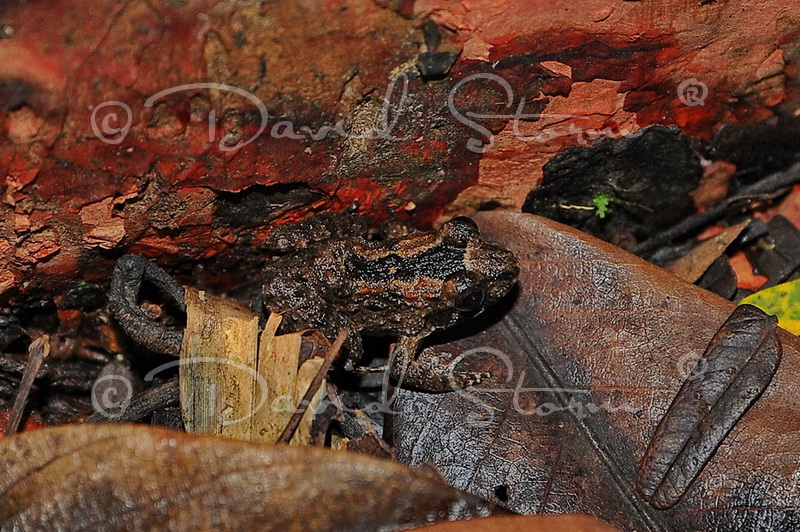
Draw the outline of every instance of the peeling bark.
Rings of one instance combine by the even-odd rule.
[[[115,255],[138,251],[165,263],[235,257],[244,247],[257,248],[271,225],[304,217],[310,210],[341,210],[354,206],[375,221],[393,217],[428,226],[443,215],[473,212],[489,205],[516,208],[540,178],[542,164],[565,147],[590,142],[593,135],[617,136],[656,123],[676,125],[689,134],[707,139],[721,123],[751,123],[793,114],[798,107],[799,7],[772,0],[749,5],[619,2],[592,0],[588,3],[523,1],[505,5],[487,0],[464,2],[437,0],[361,2],[351,0],[230,4],[207,0],[159,5],[137,0],[114,4],[40,0],[5,3],[0,9],[5,29],[0,46],[0,167],[4,180],[0,245],[0,293],[18,293],[23,279],[47,290],[70,278],[108,278]],[[421,81],[415,62],[426,49],[420,27],[428,17],[439,24],[443,38],[438,50],[461,53],[443,80]],[[258,186],[272,209],[237,212],[234,224],[223,199],[241,202]],[[680,84],[695,77],[709,90],[705,105],[685,105],[677,96]],[[205,86],[158,94],[184,84],[228,84],[257,98]],[[470,121],[467,112],[510,116]],[[306,197],[285,198],[287,188],[304,188]],[[269,116],[264,129],[251,141],[263,124],[260,104]],[[488,74],[499,76],[508,83],[508,91]],[[514,120],[515,112],[536,116]],[[384,97],[392,101],[385,116]]]

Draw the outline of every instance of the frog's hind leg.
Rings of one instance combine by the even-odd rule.
[[[449,353],[434,354],[430,351],[424,351],[415,357],[419,344],[417,340],[401,338],[394,350],[390,359],[391,377],[396,381],[398,386],[407,386],[433,392],[442,392],[455,390],[476,384],[489,377],[489,373],[457,371],[457,365],[464,359],[464,355],[453,355]]]

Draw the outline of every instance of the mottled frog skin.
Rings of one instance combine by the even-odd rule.
[[[410,385],[430,390],[444,390],[467,385],[476,381],[478,376],[471,374],[453,375],[445,374],[445,368],[430,367],[415,359],[421,340],[436,330],[446,328],[477,314],[503,297],[515,283],[519,272],[518,262],[511,252],[482,239],[474,221],[461,217],[448,221],[437,231],[394,234],[383,239],[367,240],[364,221],[354,216],[320,215],[294,225],[275,229],[268,242],[271,248],[288,253],[268,265],[264,272],[262,295],[266,309],[282,314],[285,326],[292,330],[311,328],[319,330],[332,340],[342,328],[348,330],[346,365],[350,370],[363,353],[360,334],[398,337],[391,374]]]

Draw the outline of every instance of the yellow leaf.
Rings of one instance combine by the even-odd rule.
[[[778,317],[778,325],[792,333],[800,335],[800,279],[798,279],[759,291],[742,299],[739,303],[754,305],[768,314]]]

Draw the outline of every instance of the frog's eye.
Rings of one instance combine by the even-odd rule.
[[[445,242],[451,245],[458,247],[465,248],[469,242],[480,236],[479,230],[475,222],[468,218],[464,217],[457,217],[448,221],[442,226],[440,231],[443,236]]]
[[[452,302],[453,307],[462,312],[473,312],[480,309],[484,301],[485,293],[481,284],[482,279],[479,274],[472,272],[460,272],[452,275],[446,280],[443,286],[443,294],[447,300]]]
[[[460,299],[456,301],[456,305],[457,310],[465,312],[473,312],[479,310],[484,302],[485,294],[483,288],[478,288],[466,294]]]

